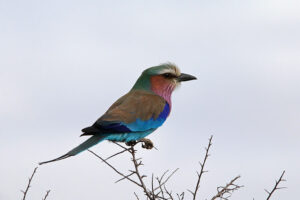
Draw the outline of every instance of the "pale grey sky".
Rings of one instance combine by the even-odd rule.
[[[37,163],[61,155],[85,139],[79,137],[81,129],[91,124],[119,97],[128,91],[145,68],[168,61],[176,63],[182,71],[197,76],[198,80],[182,84],[181,88],[173,94],[173,106],[171,116],[163,126],[150,136],[160,151],[139,151],[145,162],[144,172],[160,174],[167,169],[181,168],[169,185],[179,193],[194,186],[198,160],[202,159],[209,135],[214,135],[214,143],[207,167],[209,171],[203,178],[199,199],[213,196],[217,186],[225,183],[238,174],[242,176],[240,183],[246,186],[232,196],[232,200],[249,199],[262,199],[266,197],[265,188],[270,189],[282,171],[286,170],[286,189],[275,194],[275,199],[295,199],[298,195],[300,160],[300,91],[300,2],[295,0],[241,1],[92,1],[18,1],[0,0],[0,123],[0,158],[0,199],[11,200],[21,198],[20,189],[24,189],[28,177]],[[114,183],[118,176],[89,153],[85,152],[75,157],[40,167],[30,191],[30,199],[41,199],[47,189],[52,189],[49,199],[134,199],[133,192],[139,190],[128,182]],[[92,148],[99,154],[108,155],[116,151],[114,145],[104,142]],[[131,163],[126,158],[114,159],[115,164],[126,171]]]

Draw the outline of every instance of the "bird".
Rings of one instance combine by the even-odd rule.
[[[40,165],[68,158],[69,157],[74,156],[105,140],[120,142],[124,142],[129,145],[135,144],[136,141],[141,141],[145,142],[145,148],[153,148],[153,143],[148,139],[146,137],[162,125],[163,125],[171,112],[172,106],[171,96],[174,90],[179,86],[181,82],[198,79],[196,77],[185,73],[181,73],[179,68],[174,63],[164,63],[157,66],[151,67],[144,70],[128,93],[121,97],[114,103],[109,108],[101,117],[97,119],[95,123],[88,127],[82,129],[83,134],[80,136],[89,136],[91,137],[65,154],[55,159],[39,163]]]

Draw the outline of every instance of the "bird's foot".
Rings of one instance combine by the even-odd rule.
[[[137,143],[137,141],[134,140],[124,143],[128,146],[135,146]]]
[[[154,146],[153,142],[149,139],[145,138],[143,138],[138,141],[144,143],[142,144],[142,148],[148,149],[152,149]]]

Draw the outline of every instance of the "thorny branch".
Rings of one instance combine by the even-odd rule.
[[[234,183],[236,180],[240,178],[240,176],[238,176],[233,179],[227,184],[223,187],[224,186],[219,186],[217,189],[217,193],[214,197],[213,196],[211,200],[214,200],[218,198],[224,200],[228,200],[231,196],[234,191],[239,189],[244,186],[241,186]],[[228,196],[225,196],[226,195]]]
[[[167,189],[166,184],[169,180],[178,170],[178,168],[173,171],[170,174],[168,169],[159,177],[155,177],[152,173],[151,180],[151,184],[149,188],[144,181],[147,176],[141,173],[140,168],[143,164],[142,159],[136,157],[136,151],[134,147],[137,143],[141,143],[141,140],[128,148],[127,148],[117,142],[113,142],[119,146],[122,150],[110,156],[105,159],[100,156],[89,149],[88,151],[98,158],[122,177],[116,181],[116,183],[126,179],[127,180],[133,183],[142,189],[145,195],[147,200],[185,200],[185,193],[175,193],[175,196],[171,190]],[[130,172],[127,176],[107,161],[110,159],[126,152],[130,154],[134,169],[128,171]],[[228,200],[231,196],[233,192],[239,189],[244,186],[235,183],[236,180],[240,178],[240,176],[237,176],[224,186],[217,187],[217,194],[210,199],[213,200]],[[195,200],[196,196],[199,191],[201,179],[203,174],[207,172],[205,169],[205,165],[209,156],[210,156],[209,151],[212,144],[212,140],[213,136],[210,136],[208,145],[205,149],[205,156],[203,162],[199,162],[201,168],[199,172],[197,172],[197,180],[194,191],[188,190],[192,195],[193,200]],[[271,191],[265,190],[268,194],[268,196],[266,200],[270,200],[275,191],[286,187],[279,187],[279,184],[284,181],[283,177],[286,171],[283,171],[278,181],[276,181],[275,185]],[[36,167],[33,172],[28,181],[25,191],[21,190],[23,194],[22,200],[26,200],[27,194],[31,185],[32,180],[36,173],[38,167]],[[48,190],[42,200],[47,200],[48,195],[49,197],[50,190]],[[139,196],[134,191],[134,195],[137,200],[140,200]]]
[[[22,194],[23,192],[23,196],[22,200],[25,200],[27,196],[30,186],[31,188],[31,183],[33,179],[34,175],[35,175],[38,168],[37,166],[36,169],[35,167],[31,176],[28,180],[28,183],[26,187],[25,191],[21,190]],[[49,190],[45,192],[47,193],[46,194],[42,200],[46,200],[50,192],[50,190]]]
[[[210,148],[212,144],[212,140],[213,136],[212,135],[209,139],[209,141],[208,145],[205,149],[206,151],[204,159],[202,163],[200,161],[199,163],[201,168],[199,173],[198,171],[197,174],[197,180],[196,185],[193,193],[191,190],[187,190],[192,194],[193,197],[193,200],[197,199],[196,198],[197,193],[199,188],[200,188],[200,183],[202,175],[208,171],[205,171],[204,168],[208,157],[210,156],[209,153]]]
[[[165,171],[160,177],[155,177],[152,173],[151,179],[151,183],[149,187],[145,184],[144,180],[147,176],[141,173],[140,168],[143,164],[141,158],[137,158],[136,155],[135,145],[140,142],[135,143],[135,144],[128,148],[127,148],[117,142],[113,142],[117,145],[123,150],[114,154],[105,159],[97,154],[90,150],[88,151],[90,152],[111,168],[118,174],[123,177],[116,181],[116,183],[126,179],[135,184],[142,189],[145,195],[147,200],[174,200],[176,199],[181,200],[185,199],[185,192],[173,194],[171,190],[167,189],[166,184],[173,175],[177,172],[178,168],[169,174],[169,170]],[[108,162],[108,160],[118,155],[128,152],[130,154],[134,169],[128,171],[130,172],[127,176],[119,170]],[[239,189],[244,186],[235,183],[241,176],[237,176],[238,177],[233,178],[229,183],[224,186],[217,187],[217,194],[210,199],[214,200],[218,199],[223,200],[228,200],[231,196],[233,192]],[[192,195],[193,200],[195,200],[200,187],[201,179],[203,174],[206,173],[205,166],[209,156],[210,156],[209,152],[212,145],[213,136],[209,137],[209,142],[205,150],[205,155],[203,161],[199,163],[201,168],[199,172],[197,172],[197,180],[194,191],[188,190]],[[283,172],[280,178],[276,183],[275,186],[271,192],[266,191],[269,195],[267,200],[269,200],[274,191],[280,189],[278,186],[281,181],[286,181],[282,178],[285,172]],[[135,192],[134,191],[134,195],[137,200],[141,200]],[[154,186],[156,182],[157,186]]]
[[[51,190],[47,190],[49,191],[46,191],[46,193],[43,199],[41,200],[46,200]]]
[[[87,150],[90,152],[98,158],[100,159],[107,165],[111,168],[117,173],[125,179],[126,179],[134,183],[140,187],[141,187],[141,185],[132,179],[128,177],[130,176],[128,174],[127,176],[122,173],[114,167],[104,159],[97,154],[90,150]]]
[[[162,181],[164,174],[168,172],[169,170],[166,171],[161,178],[159,186],[158,186],[153,190],[155,191],[159,189],[160,188],[162,187],[160,186],[164,186],[168,181],[179,169],[178,167],[177,169],[176,169],[163,181]]]
[[[146,176],[145,175],[141,175],[139,171],[139,166],[144,165],[141,163],[143,162],[139,160],[141,159],[137,159],[135,155],[135,151],[134,146],[131,146],[131,150],[130,152],[132,157],[132,161],[134,165],[135,170],[134,172],[138,178],[146,196],[150,199],[154,199],[148,190],[143,180]]]
[[[36,172],[38,167],[36,167],[33,172],[31,176],[28,181],[27,187],[26,187],[25,191],[21,190],[22,194],[23,192],[23,196],[22,200],[25,200],[26,198],[27,193],[29,189],[31,186],[31,182]]]
[[[281,181],[282,182],[286,181],[287,180],[283,179],[283,177],[285,173],[285,171],[283,171],[278,181],[275,181],[275,185],[270,193],[269,191],[265,189],[265,190],[268,194],[267,200],[269,200],[275,191],[277,190],[287,188],[285,187],[278,187]]]
[[[118,143],[114,142],[118,146],[123,149],[123,150],[112,155],[105,159],[100,156],[92,151],[88,150],[91,153],[111,168],[118,174],[122,177],[122,178],[116,181],[116,183],[126,179],[140,187],[143,191],[148,200],[153,200],[158,199],[162,200],[173,199],[173,197],[170,192],[166,189],[166,184],[169,180],[176,172],[178,169],[175,170],[167,176],[166,176],[169,171],[168,169],[165,173],[164,171],[163,176],[154,178],[154,175],[152,174],[151,182],[151,186],[147,188],[146,182],[145,184],[144,180],[147,176],[142,174],[139,167],[143,165],[141,158],[137,158],[136,155],[136,151],[134,147],[134,145],[129,148],[127,148],[122,145]],[[130,174],[126,175],[108,162],[108,160],[118,155],[125,153],[126,152],[130,153],[132,163],[133,163],[134,168],[133,170],[129,170]],[[139,199],[138,195],[134,192],[136,199]],[[180,195],[179,195],[183,200],[184,193]],[[156,187],[154,181],[154,180],[156,180]],[[168,194],[168,197],[165,196],[165,194]],[[135,145],[139,143],[138,141]]]

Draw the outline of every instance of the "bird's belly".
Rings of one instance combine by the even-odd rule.
[[[106,138],[106,139],[112,141],[127,142],[132,141],[139,140],[145,137],[154,131],[156,129],[152,129],[147,131],[141,132],[135,132],[127,133],[123,133],[115,134],[117,133],[109,134]]]

